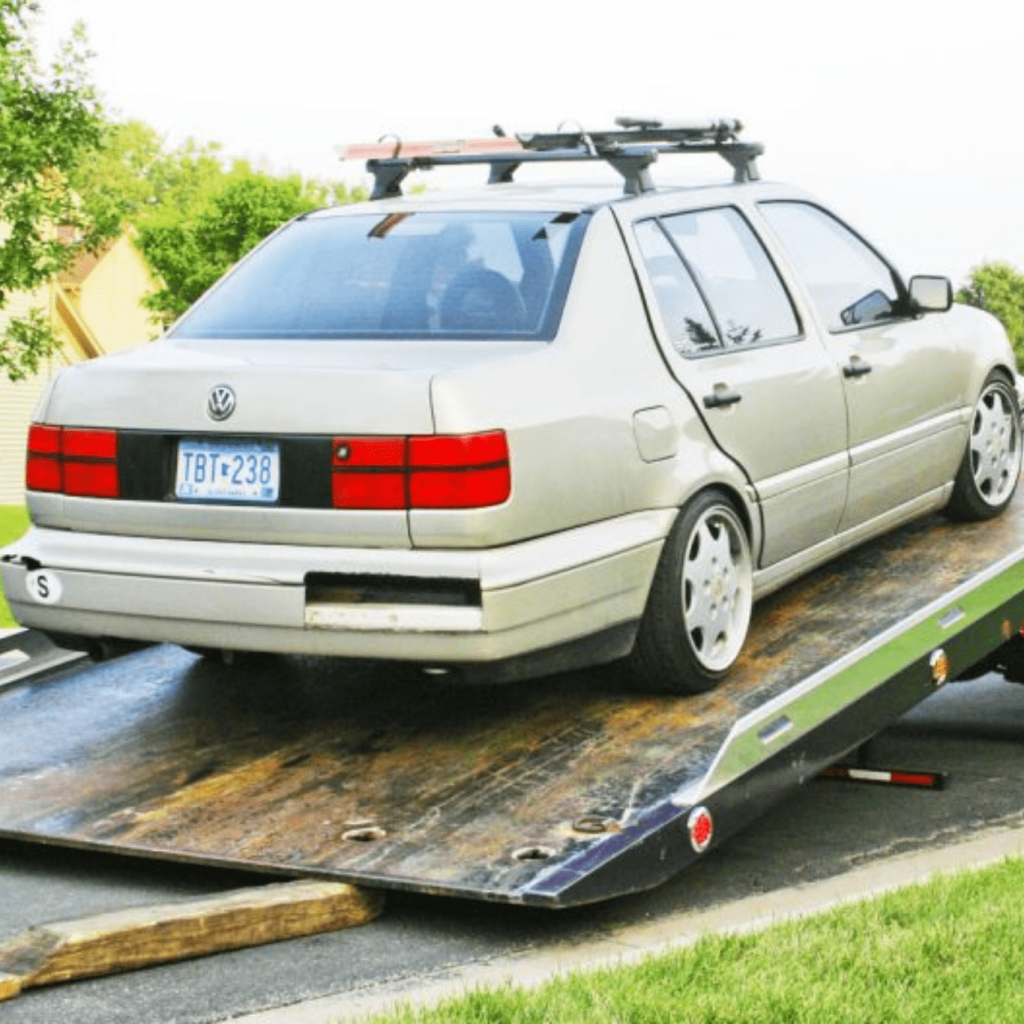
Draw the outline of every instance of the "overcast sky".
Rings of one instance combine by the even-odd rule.
[[[748,126],[743,137],[765,143],[762,177],[804,185],[861,229],[907,273],[948,273],[958,284],[977,263],[1001,258],[1024,270],[1024,11],[1009,0],[867,0],[839,5],[825,0],[620,0],[604,8],[591,0],[516,0],[490,4],[465,0],[393,0],[352,4],[337,0],[173,0],[41,0],[45,16],[40,38],[66,34],[75,20],[84,22],[95,57],[92,72],[111,115],[148,122],[172,145],[190,136],[279,171],[294,170],[324,179],[341,176],[333,146],[396,132],[405,139],[483,136],[498,122],[510,132],[553,129],[564,121],[601,129],[621,114],[668,117],[738,117]],[[657,178],[671,171],[665,160],[654,169]]]

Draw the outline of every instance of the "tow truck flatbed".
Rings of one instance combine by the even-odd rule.
[[[400,668],[316,659],[268,658],[257,667],[213,665],[174,647],[157,647],[105,663],[52,673],[0,689],[0,837],[301,876],[340,878],[364,885],[559,908],[652,888],[697,858],[704,839],[718,843],[950,680],[969,671],[1020,632],[1024,617],[1024,502],[1018,500],[1001,519],[972,526],[925,519],[840,559],[758,605],[743,659],[718,691],[696,697],[652,697],[627,692],[613,667],[506,687],[458,687]]]

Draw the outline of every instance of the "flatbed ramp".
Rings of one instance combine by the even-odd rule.
[[[0,688],[0,837],[118,852],[499,901],[555,906],[580,904],[653,887],[691,862],[713,828],[712,845],[744,825],[793,788],[900,716],[939,686],[994,650],[1024,623],[1024,501],[1001,519],[973,526],[931,518],[853,553],[757,606],[747,652],[727,682],[711,694],[683,699],[628,693],[612,668],[507,687],[458,687],[406,669],[286,657],[223,667],[169,646]]]

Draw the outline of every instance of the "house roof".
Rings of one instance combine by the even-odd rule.
[[[79,285],[87,278],[106,255],[116,244],[119,238],[106,241],[95,253],[80,249],[72,263],[63,271],[58,274],[58,282],[63,285]],[[63,226],[57,230],[60,241],[69,246],[74,245],[78,239],[77,228]]]

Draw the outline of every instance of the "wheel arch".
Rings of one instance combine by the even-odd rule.
[[[746,532],[755,567],[759,564],[763,538],[763,527],[761,511],[752,485],[732,461],[720,456],[723,466],[708,466],[710,471],[704,474],[688,488],[680,490],[674,502],[676,513],[672,521],[671,528],[691,503],[709,491],[718,491],[727,499],[739,517]]]

